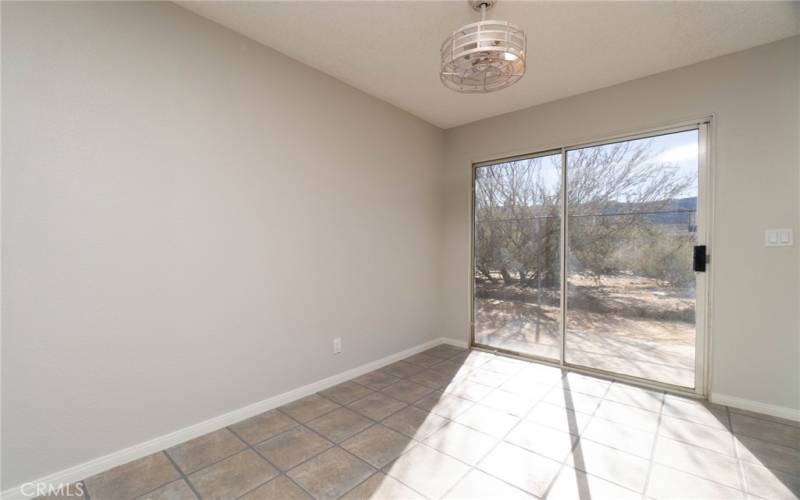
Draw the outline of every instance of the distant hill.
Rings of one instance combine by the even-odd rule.
[[[587,206],[572,209],[573,217],[581,218],[609,216],[631,214],[645,214],[648,223],[662,225],[694,225],[697,206],[697,197],[686,197],[654,202],[638,203],[613,202],[605,204],[602,208]],[[528,220],[536,218],[559,218],[557,204],[546,207],[529,207],[525,209],[517,209],[517,213],[513,214],[508,210],[502,207],[494,207],[492,217],[487,217],[482,213],[478,213],[477,222],[504,222]]]

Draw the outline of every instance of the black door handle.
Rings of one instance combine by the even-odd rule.
[[[708,260],[707,256],[706,245],[698,245],[693,247],[693,270],[696,272],[705,272]]]

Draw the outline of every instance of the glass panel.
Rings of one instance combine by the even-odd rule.
[[[567,151],[568,222],[566,362],[687,387],[695,386],[695,278],[692,268],[692,248],[696,243],[696,217],[698,190],[698,130]]]
[[[557,154],[475,168],[474,229],[474,341],[479,344],[552,359],[560,360],[560,315],[561,155]]]

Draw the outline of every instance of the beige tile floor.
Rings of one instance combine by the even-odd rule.
[[[172,499],[301,499],[534,498],[587,500],[685,498],[721,499],[744,498],[797,498],[800,494],[800,424],[571,373],[546,366],[443,345],[266,413],[83,480],[87,500]]]

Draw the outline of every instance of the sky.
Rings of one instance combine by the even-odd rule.
[[[698,155],[698,149],[699,133],[697,129],[680,132],[631,141],[633,144],[650,140],[651,146],[656,153],[655,158],[651,161],[677,167],[679,175],[688,177],[694,181],[677,197],[697,197]],[[530,160],[535,167],[540,170],[539,174],[548,186],[552,188],[552,192],[557,192],[560,181],[560,154],[535,158]],[[608,145],[593,146],[599,148],[608,147]],[[492,168],[487,166],[482,168]]]

